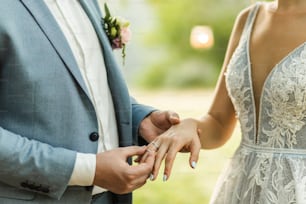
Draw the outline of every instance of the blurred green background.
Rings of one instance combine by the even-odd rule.
[[[148,104],[161,109],[170,109],[179,113],[182,118],[189,117],[201,117],[207,110],[212,99],[213,89],[222,65],[230,33],[236,17],[239,11],[253,3],[252,0],[122,0],[100,0],[101,5],[106,2],[113,16],[121,16],[131,21],[132,39],[126,49],[126,57],[125,64],[122,69],[133,96],[141,103]],[[188,162],[189,154],[178,154],[169,182],[162,182],[162,169],[157,180],[153,182],[148,181],[146,185],[134,193],[134,204],[206,204],[209,200],[218,177],[238,145],[240,140],[239,127],[237,127],[231,139],[221,148],[214,150],[201,150],[198,166],[195,170],[190,168]],[[194,49],[189,42],[192,29],[198,25],[208,26],[213,30],[214,43],[210,49]],[[122,64],[121,51],[115,51],[118,62]]]
[[[154,89],[169,88],[180,88],[211,87],[215,85],[216,79],[221,68],[231,30],[237,15],[241,9],[251,4],[251,0],[168,0],[101,0],[101,3],[107,2],[111,10],[113,16],[120,15],[127,19],[131,22],[131,27],[133,35],[131,41],[127,46],[126,64],[123,68],[130,86]],[[213,31],[214,37],[214,44],[212,48],[208,49],[193,49],[189,41],[192,28],[197,25],[205,25],[210,26]],[[120,51],[115,51],[120,62]]]

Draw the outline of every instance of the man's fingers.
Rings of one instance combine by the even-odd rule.
[[[175,125],[179,123],[180,121],[180,120],[179,116],[176,112],[170,111],[167,112],[168,118],[168,119],[171,125]]]
[[[122,149],[126,157],[137,156],[144,154],[146,150],[146,147],[144,146],[141,147],[137,146],[130,146],[128,147],[123,147]]]
[[[153,167],[155,159],[155,152],[148,152],[147,156],[144,162],[144,164],[148,165],[152,170],[153,168]]]
[[[144,163],[147,158],[149,154],[147,151],[141,156],[141,157],[139,161],[139,163]]]
[[[148,152],[147,156],[146,154],[146,159],[141,163],[138,165],[132,166],[133,170],[138,176],[139,178],[141,177],[145,178],[144,177],[148,178],[149,175],[152,171],[155,159],[155,153],[153,152]]]
[[[180,119],[178,114],[172,111],[156,111],[151,114],[152,118],[152,122],[159,128],[164,130],[168,129],[171,125],[175,125],[179,123],[180,123]]]

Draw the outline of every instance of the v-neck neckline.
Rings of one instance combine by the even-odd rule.
[[[257,113],[257,109],[255,101],[254,90],[254,86],[252,78],[252,71],[253,71],[250,54],[250,41],[252,36],[254,25],[254,23],[257,17],[258,13],[259,10],[262,4],[261,2],[258,2],[252,17],[247,35],[246,44],[247,42],[247,50],[246,48],[247,55],[248,71],[248,75],[250,83],[251,92],[252,100],[252,105],[254,113],[254,117],[253,121],[254,125],[254,139],[255,144],[258,144],[259,138],[258,133],[261,127],[261,123],[260,123],[262,108],[261,109],[262,104],[263,96],[266,84],[273,74],[281,64],[282,64],[294,53],[301,48],[306,44],[306,42],[304,42],[300,44],[279,60],[278,64],[277,62],[273,67],[271,67],[270,71],[267,75],[262,85],[261,90],[259,97],[258,111]]]

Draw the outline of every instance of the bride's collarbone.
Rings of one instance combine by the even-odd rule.
[[[279,36],[271,36],[252,38],[250,45],[250,59],[253,67],[260,67],[266,72],[270,72],[275,66],[294,52],[298,48],[305,45],[306,40],[306,36],[304,33],[304,36],[300,36],[296,35],[291,37],[278,35]]]

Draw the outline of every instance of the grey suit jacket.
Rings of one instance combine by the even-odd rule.
[[[43,0],[0,0],[0,156],[0,203],[89,203],[91,198],[91,188],[79,187],[66,187],[73,169],[76,156],[76,152],[91,153],[97,153],[97,141],[92,140],[92,135],[98,132],[97,118],[92,104],[88,96],[88,92],[70,48],[63,34]],[[93,0],[79,0],[91,20],[102,45],[108,78],[108,82],[112,95],[114,103],[119,134],[119,140],[120,146],[127,146],[137,143],[137,129],[141,120],[154,109],[138,104],[130,97],[123,78],[113,56],[111,47],[101,25],[101,14],[97,2]],[[131,195],[114,195],[115,203],[131,203]]]

